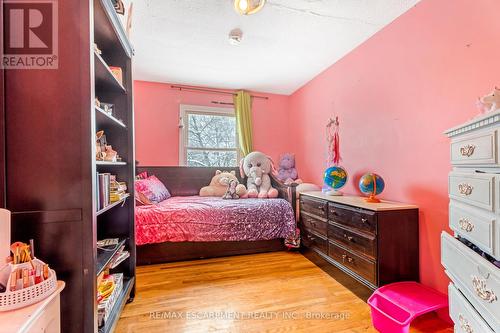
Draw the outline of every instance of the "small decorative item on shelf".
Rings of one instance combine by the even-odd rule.
[[[378,203],[381,201],[375,196],[382,193],[385,187],[385,183],[382,177],[374,173],[365,173],[360,179],[359,184],[359,188],[361,192],[369,196],[364,200],[367,202],[374,203]]]
[[[110,178],[110,185],[109,189],[110,195],[110,199],[111,203],[122,200],[126,195],[127,187],[126,183],[117,181],[115,175],[111,175]]]
[[[114,8],[117,14],[122,15],[126,14],[125,13],[125,8],[124,4],[122,0],[112,0]]]
[[[95,53],[100,54],[98,55],[102,55],[102,51],[101,51],[96,43],[94,43],[94,49]]]
[[[339,166],[333,166],[326,169],[324,175],[324,183],[330,188],[325,194],[333,196],[337,196],[344,195],[339,190],[346,185],[348,179],[348,175],[345,169]]]
[[[101,103],[97,97],[95,99],[95,106],[101,108]]]
[[[0,307],[0,311],[8,311],[24,307],[40,301],[44,299],[54,292],[57,288],[57,280],[55,271],[51,270],[47,264],[34,257],[34,243],[32,239],[29,244],[18,242],[12,244],[10,248],[12,256],[8,258],[9,264],[3,267],[0,271],[0,291]]]
[[[106,113],[109,115],[113,115],[114,108],[114,104],[106,103],[100,103],[101,105],[101,109]]]
[[[109,66],[109,68],[111,71],[113,75],[119,83],[123,85],[123,73],[122,68],[114,66]]]
[[[98,161],[117,162],[122,160],[118,153],[114,150],[112,146],[107,144],[106,136],[102,130],[96,133],[96,160]]]
[[[103,131],[98,131],[96,134],[96,160],[100,161],[104,161],[104,160],[106,156],[106,144],[107,146],[106,137]]]

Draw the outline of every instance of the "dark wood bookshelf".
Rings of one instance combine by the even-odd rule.
[[[0,185],[6,208],[12,211],[12,240],[26,242],[34,238],[37,256],[49,264],[57,273],[58,278],[67,282],[61,297],[61,332],[113,332],[123,307],[135,297],[136,249],[135,245],[134,192],[135,164],[132,63],[133,49],[110,0],[58,1],[58,25],[65,28],[58,30],[59,69],[50,70],[5,71],[0,87],[23,87],[18,89],[5,89],[5,112],[2,119],[5,130],[5,142],[0,158],[5,154],[5,169],[0,171]],[[131,255],[111,272],[124,274],[123,289],[107,323],[99,330],[97,320],[97,274],[105,269],[110,259],[97,250],[97,241],[106,238],[119,238]],[[98,211],[97,202],[97,172],[115,174],[118,181],[126,182],[129,196]],[[96,162],[95,132],[105,130],[107,141],[122,158],[121,162]],[[113,104],[113,116],[95,106],[96,98],[103,103]],[[110,66],[121,67],[123,75],[123,83],[118,82],[110,70]],[[100,50],[101,54],[95,53],[94,42]],[[3,182],[3,171],[7,181]]]

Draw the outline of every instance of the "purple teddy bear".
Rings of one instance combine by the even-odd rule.
[[[293,154],[289,153],[282,154],[279,164],[279,168],[277,178],[281,181],[285,183],[291,183],[298,179],[298,175],[297,171],[295,167],[295,158]]]

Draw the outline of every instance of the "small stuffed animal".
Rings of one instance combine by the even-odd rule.
[[[294,182],[301,183],[301,179],[298,179],[298,175],[297,171],[295,167],[295,155],[288,153],[282,154],[279,164],[279,168],[277,178],[285,184],[289,184]]]
[[[229,181],[228,187],[226,192],[222,198],[225,199],[239,199],[240,197],[237,192],[237,187],[239,184],[238,180],[233,180],[235,179]]]
[[[237,181],[237,178],[234,170],[230,172],[217,170],[215,175],[212,179],[209,185],[204,187],[200,189],[199,195],[203,197],[222,197],[226,193],[229,183],[234,180]],[[237,183],[236,188],[236,193],[241,197],[245,196],[247,192],[246,187],[242,184]]]
[[[272,187],[270,175],[273,170],[270,157],[260,152],[255,151],[248,154],[245,158],[240,161],[240,172],[242,177],[247,176],[247,196],[250,198],[274,198],[278,197],[278,191]]]
[[[479,100],[476,104],[480,109],[483,113],[486,109],[487,112],[491,112],[495,111],[500,108],[500,89],[496,87],[495,87],[493,91],[489,94],[482,97]]]

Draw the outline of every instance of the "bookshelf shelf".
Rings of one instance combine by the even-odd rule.
[[[110,127],[111,126],[117,126],[126,129],[127,127],[122,121],[107,113],[101,108],[100,108],[96,106],[95,108],[96,112],[96,122],[100,124],[102,126]]]
[[[97,211],[96,215],[98,216],[106,212],[119,205],[124,203],[130,196],[130,195],[128,192],[121,200],[114,202],[107,206]]]
[[[102,272],[109,264],[114,255],[117,253],[121,246],[125,244],[126,240],[127,239],[123,239],[118,242],[118,243],[113,250],[106,250],[98,249],[97,252],[96,273],[96,275],[98,275],[102,273]]]
[[[96,165],[99,166],[126,166],[127,164],[127,162],[118,162],[100,161],[96,161]]]
[[[110,89],[117,92],[121,92],[126,93],[126,88],[116,79],[111,70],[107,64],[102,57],[102,56],[95,52],[94,51],[95,65],[95,72],[96,86],[103,89]]]

